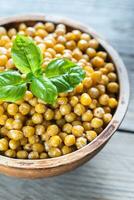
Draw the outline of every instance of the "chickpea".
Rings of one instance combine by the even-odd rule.
[[[101,57],[97,56],[96,56],[92,59],[92,63],[94,67],[98,67],[99,68],[104,66],[104,61]]]
[[[92,99],[92,102],[89,106],[90,109],[95,109],[98,105],[98,101],[96,99]]]
[[[24,100],[29,102],[29,99],[30,101],[33,97],[33,95],[31,91],[26,91],[24,98]]]
[[[108,113],[105,113],[103,117],[104,123],[108,124],[112,119],[112,114]]]
[[[85,51],[89,46],[89,44],[86,40],[82,39],[80,40],[79,40],[78,44],[78,48],[83,51]]]
[[[45,126],[41,125],[36,125],[35,130],[36,135],[43,135],[45,132]]]
[[[28,157],[28,155],[27,151],[23,150],[21,150],[17,152],[17,158],[22,159],[24,159]]]
[[[29,100],[29,102],[32,106],[36,106],[37,102],[37,98],[33,98]]]
[[[91,128],[91,123],[85,121],[85,123],[84,121],[82,125],[85,131],[91,130],[92,126]]]
[[[17,32],[15,28],[12,28],[8,30],[8,36],[11,38],[17,34]]]
[[[64,140],[65,145],[67,146],[71,146],[75,144],[75,136],[73,135],[67,135]]]
[[[61,150],[63,155],[64,155],[68,154],[72,152],[72,148],[67,146],[63,146]]]
[[[98,51],[96,56],[98,56],[105,60],[106,60],[107,56],[107,53],[103,51],[99,51],[99,53]]]
[[[20,142],[21,145],[23,146],[27,144],[28,140],[26,137],[23,137]]]
[[[91,39],[90,35],[86,33],[82,33],[81,36],[81,40],[84,40],[89,41]]]
[[[3,136],[7,136],[8,130],[7,128],[3,127],[1,128],[0,129],[0,134]]]
[[[98,87],[97,88],[99,91],[100,96],[101,95],[105,93],[106,91],[106,89],[104,85],[100,84],[96,86]]]
[[[95,49],[97,49],[99,46],[99,44],[97,40],[95,39],[91,39],[89,42],[89,47]]]
[[[14,120],[12,124],[12,128],[18,130],[20,130],[21,129],[23,125],[21,121],[19,120]]]
[[[65,48],[63,44],[57,44],[54,46],[54,50],[58,53],[62,53]]]
[[[92,101],[90,96],[86,93],[83,93],[80,98],[80,100],[81,104],[85,106],[89,106],[90,105]]]
[[[116,108],[118,104],[117,100],[114,98],[109,98],[108,103],[109,107],[112,108]]]
[[[8,150],[8,140],[6,138],[2,138],[1,140],[0,138],[0,151],[4,151]]]
[[[42,153],[44,151],[44,147],[43,144],[38,143],[34,143],[32,147],[32,150],[35,152]]]
[[[22,131],[16,130],[10,130],[8,133],[8,137],[11,139],[15,140],[19,140],[23,138],[23,135]]]
[[[23,130],[23,133],[25,137],[29,137],[33,135],[34,135],[35,131],[34,127],[30,126],[24,126],[22,130]]]
[[[6,120],[5,127],[6,128],[9,130],[13,129],[13,121],[15,121],[11,118],[9,118]]]
[[[30,111],[30,105],[26,103],[22,103],[19,107],[19,110],[22,115],[27,115]]]
[[[119,87],[118,83],[114,82],[110,82],[107,86],[108,91],[112,93],[117,93],[119,89]]]
[[[66,115],[70,113],[71,112],[71,108],[70,104],[64,104],[60,106],[60,111],[62,115]]]
[[[79,149],[85,146],[86,146],[87,142],[87,139],[83,137],[80,137],[76,139],[76,145],[77,149]]]
[[[92,86],[92,78],[91,77],[87,77],[83,80],[83,84],[84,88],[88,89],[89,88]]]
[[[56,121],[56,124],[60,127],[61,127],[66,123],[65,119],[64,119],[60,118],[62,119]]]
[[[84,113],[83,113],[82,117],[82,121],[89,121],[87,122],[91,121],[92,117],[93,119],[93,115],[91,111],[92,110],[88,110]]]
[[[99,90],[95,87],[91,87],[88,92],[90,96],[90,97],[95,99],[99,97]]]
[[[99,103],[102,105],[108,105],[109,97],[107,94],[102,94],[104,95],[101,95],[99,99]]]
[[[44,114],[45,121],[46,120],[52,120],[54,118],[54,114],[53,110],[49,109],[48,108]]]
[[[68,122],[73,122],[75,120],[76,116],[76,114],[72,112],[66,115],[65,116],[65,120]]]
[[[73,126],[78,125],[82,125],[81,121],[77,121],[79,120],[81,119],[79,119],[77,120],[72,122],[72,124]]]
[[[25,120],[25,116],[20,113],[16,113],[14,116],[15,121],[16,120],[19,120],[23,122]]]
[[[60,132],[59,135],[59,136],[62,140],[63,142],[64,140],[67,135],[68,134],[64,132]]]
[[[5,35],[6,35],[7,32],[5,28],[1,26],[0,27],[0,36]]]
[[[63,131],[69,134],[72,132],[72,125],[69,123],[67,123],[63,125]]]
[[[61,156],[61,152],[59,148],[53,147],[51,147],[48,152],[49,157],[54,158],[52,157],[57,157]]]
[[[78,85],[77,85],[75,89],[76,93],[82,93],[83,91],[83,84],[81,83]]]
[[[32,120],[34,124],[41,124],[43,120],[43,118],[42,114],[36,113],[32,116]]]
[[[0,125],[5,125],[7,118],[8,118],[7,115],[0,115]]]
[[[25,144],[23,148],[24,148],[24,150],[28,151],[26,152],[31,152],[32,150],[32,144],[28,144],[30,143],[26,144]]]
[[[61,142],[62,142],[61,138],[57,135],[52,136],[49,140],[49,146],[52,147],[56,147],[60,146]]]
[[[44,159],[49,157],[48,156],[47,153],[43,152],[40,154],[40,159]]]
[[[86,52],[90,59],[91,58],[92,58],[96,56],[96,50],[92,48],[87,48]]]
[[[76,48],[76,44],[75,41],[71,40],[69,41],[67,41],[66,44],[66,48],[72,50]]]
[[[75,137],[79,137],[83,135],[84,129],[82,126],[78,125],[74,126],[72,128],[72,133]]]
[[[38,104],[36,104],[35,109],[36,112],[41,114],[45,112],[46,110],[46,109],[45,105],[44,105],[40,103]]]
[[[82,57],[82,52],[77,48],[75,48],[72,53],[72,55],[77,61],[81,59]]]
[[[47,131],[48,135],[51,136],[57,135],[59,133],[59,129],[57,125],[53,124],[55,125],[52,125],[48,126]]]
[[[39,23],[36,23],[34,27],[36,30],[40,29],[44,29],[45,27],[43,23],[41,22],[37,22]]]
[[[108,77],[110,82],[115,82],[117,80],[117,76],[114,72],[110,72],[109,74],[108,72]]]
[[[102,119],[97,118],[93,118],[91,122],[91,126],[94,128],[98,128],[102,127],[103,123]]]
[[[58,99],[57,97],[57,102],[59,105],[66,104],[67,104],[68,100],[67,97],[59,97]]]
[[[48,32],[53,32],[55,28],[54,24],[50,22],[46,22],[44,26],[45,30]]]
[[[81,37],[81,32],[78,30],[73,30],[72,32],[74,35],[74,40],[78,41]]]
[[[114,67],[113,63],[107,63],[105,66],[105,68],[109,71],[107,72],[111,72],[115,71],[115,67]]]
[[[94,116],[99,118],[103,118],[103,117],[105,113],[103,108],[101,107],[97,107],[99,108],[95,108],[94,111]]]
[[[38,159],[39,157],[39,153],[35,151],[33,151],[29,153],[28,156],[29,159]]]
[[[16,152],[14,150],[10,149],[9,148],[6,152],[5,150],[5,155],[8,157],[15,158],[16,156]]]
[[[85,107],[81,104],[77,103],[79,104],[76,104],[75,108],[74,106],[74,113],[79,116],[81,116],[85,111]]]
[[[91,77],[92,79],[93,85],[95,85],[100,82],[102,78],[102,74],[101,71],[93,71],[95,72],[91,73]]]
[[[93,141],[97,136],[97,133],[95,131],[89,130],[90,131],[86,131],[86,137],[89,142]]]
[[[28,136],[28,140],[30,144],[38,143],[39,141],[39,136],[37,135],[33,135],[29,137]]]

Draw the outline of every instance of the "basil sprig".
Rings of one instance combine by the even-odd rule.
[[[69,60],[64,58],[56,59],[50,62],[46,68],[45,73],[43,73],[42,69],[43,57],[39,48],[34,42],[31,38],[25,37],[26,36],[17,35],[14,41],[13,46],[11,50],[11,54],[13,61],[17,68],[21,73],[15,70],[16,71],[7,71],[0,73],[0,99],[7,101],[14,102],[20,99],[22,99],[28,87],[34,95],[45,102],[49,104],[53,104],[57,99],[58,93],[63,92],[68,92],[73,90],[85,77],[85,73],[83,69],[78,65]],[[25,76],[21,75],[22,72]]]

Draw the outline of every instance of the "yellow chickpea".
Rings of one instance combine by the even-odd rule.
[[[8,148],[8,140],[6,138],[2,138],[1,140],[0,138],[0,151],[6,151]]]
[[[84,88],[88,89],[89,88],[92,86],[92,78],[91,77],[87,77],[83,80],[83,84]]]
[[[5,156],[13,158],[17,157],[16,156],[16,152],[14,150],[10,149],[9,148],[6,152],[5,150]]]
[[[72,112],[68,114],[66,116],[65,114],[65,119],[67,122],[71,122],[75,120],[76,116],[76,114]]]
[[[80,98],[80,100],[81,104],[85,106],[89,106],[91,104],[92,100],[90,96],[86,93],[83,93]]]
[[[91,39],[89,42],[89,46],[90,48],[97,49],[99,46],[99,42],[95,39]]]
[[[52,147],[56,147],[60,146],[61,142],[62,142],[61,138],[57,135],[55,135],[51,137],[48,142],[49,142],[49,146]]]
[[[65,145],[67,146],[71,146],[75,144],[75,136],[73,135],[67,135],[64,140]]]
[[[8,60],[7,56],[5,55],[0,55],[0,66],[5,66]]]
[[[103,117],[105,113],[103,108],[102,107],[98,107],[94,109],[94,116],[99,118],[103,118]]]
[[[103,120],[98,118],[93,118],[91,122],[91,126],[94,128],[99,128],[103,126]]]
[[[6,128],[9,130],[13,129],[13,121],[15,121],[11,118],[9,118],[6,120],[5,127]]]
[[[35,131],[34,127],[30,126],[24,126],[22,130],[23,130],[23,133],[25,137],[29,137],[33,135],[34,135]]]
[[[91,131],[86,131],[86,137],[89,142],[93,141],[97,136],[97,133],[95,131],[89,130]]]
[[[48,121],[53,119],[54,117],[54,111],[48,108],[44,114],[44,115],[45,120],[49,120]]]
[[[117,100],[114,98],[109,98],[108,103],[109,107],[112,108],[116,108],[118,104]]]
[[[47,134],[50,136],[53,136],[58,134],[59,133],[59,129],[57,125],[53,124],[55,125],[52,125],[48,126],[47,130]]]
[[[54,50],[58,53],[62,53],[63,52],[65,48],[64,45],[60,44],[57,44],[54,46]]]
[[[36,152],[41,153],[44,151],[44,145],[39,143],[34,143],[32,147],[32,150]]]
[[[30,105],[26,103],[22,103],[19,107],[19,110],[22,115],[27,115],[30,111]]]
[[[0,115],[0,125],[5,125],[7,118],[8,118],[7,115]]]
[[[49,157],[54,158],[52,157],[57,157],[61,156],[61,150],[59,148],[55,147],[51,147],[48,152]]]
[[[35,113],[32,117],[32,120],[34,124],[41,124],[43,121],[43,115],[39,113]]]
[[[73,96],[72,98],[71,96],[70,103],[72,107],[73,105],[73,107],[77,104],[79,100],[77,96]]]
[[[81,125],[75,125],[77,126],[73,126],[72,129],[72,133],[75,137],[79,137],[83,135],[84,129]]]
[[[45,126],[43,125],[36,125],[35,130],[36,135],[43,135],[45,132]]]
[[[107,94],[102,94],[104,95],[101,95],[99,99],[99,103],[102,105],[108,105],[109,97]]]
[[[70,104],[64,104],[60,106],[60,111],[62,115],[66,115],[70,113],[71,112],[71,108]]]
[[[103,116],[104,123],[108,124],[112,119],[112,114],[108,113],[105,113]]]
[[[83,137],[80,137],[76,139],[76,145],[77,149],[81,149],[82,147],[86,146],[87,142],[87,139]]]
[[[21,150],[17,152],[17,158],[22,159],[26,159],[28,156],[28,152],[24,150]]]
[[[77,61],[81,59],[82,57],[82,52],[79,50],[81,49],[75,48],[72,53],[72,55]]]
[[[114,82],[110,82],[107,86],[108,91],[112,93],[117,93],[119,89],[119,87],[118,83]]]
[[[72,125],[70,123],[66,123],[65,125],[64,123],[62,130],[63,128],[63,131],[69,134],[72,132]]]
[[[36,104],[35,109],[36,112],[41,114],[45,112],[46,110],[46,108],[44,104],[38,103],[40,104]]]
[[[72,148],[67,146],[63,146],[61,150],[63,155],[64,155],[68,154],[72,152]]]
[[[89,46],[89,44],[86,40],[82,39],[80,40],[79,40],[78,44],[78,48],[83,51],[85,51]]]
[[[81,116],[85,111],[85,107],[81,104],[77,103],[79,104],[76,104],[75,108],[74,106],[74,113],[78,115],[79,116]]]
[[[74,35],[74,40],[78,41],[81,37],[81,32],[78,30],[73,30],[72,32]]]
[[[89,121],[87,122],[91,121],[91,120],[93,117],[93,112],[92,114],[91,110],[87,110],[82,116],[82,121]]]
[[[99,68],[104,66],[104,61],[101,57],[97,56],[95,56],[92,60],[93,67],[94,66]]]

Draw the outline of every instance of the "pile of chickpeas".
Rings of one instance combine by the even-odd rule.
[[[86,77],[72,92],[59,94],[57,101],[53,106],[49,105],[38,99],[29,91],[27,91],[23,99],[14,103],[0,101],[0,154],[9,157],[21,159],[41,159],[57,157],[70,153],[85,146],[96,138],[103,130],[111,120],[118,103],[119,84],[114,64],[110,60],[107,53],[103,50],[101,48],[97,40],[93,38],[88,34],[77,30],[67,31],[67,27],[63,24],[54,25],[53,23],[49,22],[44,23],[38,22],[32,27],[28,26],[22,22],[17,29],[11,28],[7,30],[3,27],[0,27],[0,72],[16,68],[11,57],[11,48],[17,33],[18,34],[30,36],[40,48],[44,57],[42,67],[44,71],[45,68],[51,60],[62,57],[67,58],[80,65],[86,71]]]

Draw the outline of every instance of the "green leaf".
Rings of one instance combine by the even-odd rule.
[[[42,60],[43,60],[41,52],[39,48],[34,42],[33,40],[27,37],[19,35],[18,34],[13,44],[12,50],[11,51],[11,55],[16,66],[22,73],[27,73],[31,72],[35,75],[39,75],[41,72],[41,68]]]
[[[45,71],[45,75],[49,78],[61,75],[62,74],[66,74],[64,73],[68,72],[68,70],[76,65],[76,64],[67,59],[63,58],[57,58],[59,59],[55,59],[49,63]]]
[[[0,73],[0,99],[2,100],[11,101],[9,102],[14,102],[18,100],[22,99],[25,93],[27,88],[26,85],[21,77],[21,75],[16,71],[8,71]]]
[[[49,104],[53,104],[56,100],[57,96],[57,90],[56,88],[51,81],[47,78],[43,77],[39,77],[37,78],[35,77],[32,81],[31,86],[30,84],[30,88],[33,94],[40,99]]]
[[[49,79],[50,77],[51,82],[56,86],[58,93],[64,92],[68,92],[71,91],[84,79],[85,75],[85,71],[78,65],[74,63],[67,59],[59,58],[61,59],[56,59],[49,63],[46,69],[45,74]]]

